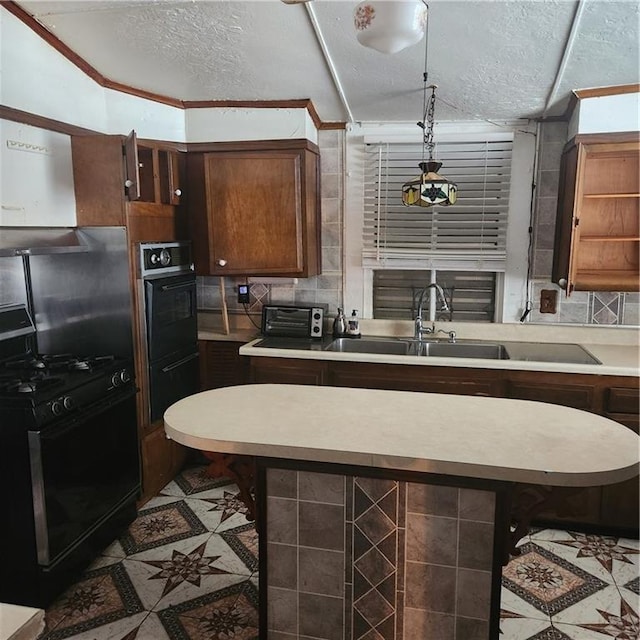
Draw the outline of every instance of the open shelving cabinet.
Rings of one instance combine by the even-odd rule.
[[[595,139],[588,136],[577,137],[563,154],[554,258],[553,281],[566,288],[567,296],[576,290],[637,291],[640,285],[640,143],[637,133],[627,139],[619,137],[608,142],[598,135]]]

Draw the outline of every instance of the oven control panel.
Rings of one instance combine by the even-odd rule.
[[[191,256],[191,247],[189,242],[166,242],[162,243],[140,243],[140,261],[141,275],[143,278],[152,275],[159,275],[177,272],[193,271],[194,267]]]

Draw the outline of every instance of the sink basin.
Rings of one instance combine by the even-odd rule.
[[[408,355],[412,343],[403,340],[375,339],[366,338],[362,339],[338,338],[329,344],[324,350],[329,351],[355,353],[377,354],[394,355]]]
[[[426,342],[421,345],[420,355],[424,356],[441,357],[477,358],[492,359],[509,359],[509,355],[504,346],[500,344],[484,343],[480,344],[460,343]]]

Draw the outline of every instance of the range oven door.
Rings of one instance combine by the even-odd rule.
[[[199,383],[199,370],[197,344],[191,348],[150,364],[150,418],[152,422],[163,418],[165,410],[171,405],[181,399],[197,392]]]
[[[92,409],[38,431],[28,431],[38,563],[44,567],[53,564],[98,528],[103,521],[124,505],[138,497],[140,486],[140,471],[135,397],[136,389],[132,386],[116,398],[106,400]]]
[[[197,343],[197,311],[195,274],[191,272],[174,275],[144,279],[148,350],[150,363],[154,363],[176,352],[191,348]]]

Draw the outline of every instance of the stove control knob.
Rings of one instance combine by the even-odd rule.
[[[58,416],[62,414],[64,410],[63,405],[59,400],[56,400],[51,403],[51,410],[53,414],[53,415]]]
[[[116,371],[111,377],[111,382],[114,387],[116,387],[120,385],[121,384],[121,380],[120,376]]]
[[[125,369],[123,369],[120,373],[119,375],[121,382],[125,384],[129,382],[131,379],[130,373]]]
[[[73,409],[75,404],[73,399],[69,396],[65,396],[62,401],[62,402],[64,409],[69,410]]]

